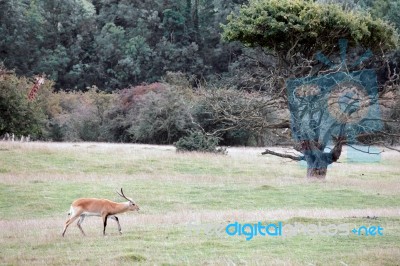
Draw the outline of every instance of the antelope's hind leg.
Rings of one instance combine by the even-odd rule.
[[[80,215],[80,219],[78,220],[77,225],[80,230],[85,237],[86,235],[83,230],[81,226],[81,225],[83,222],[85,218],[85,215]]]
[[[80,215],[81,214],[76,214],[76,213],[73,215],[68,219],[67,220],[65,223],[64,230],[63,228],[62,236],[64,237],[66,231],[69,225],[75,221]]]

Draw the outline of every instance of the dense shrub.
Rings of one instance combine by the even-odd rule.
[[[174,144],[178,152],[193,151],[203,152],[220,153],[225,154],[227,149],[222,148],[218,148],[219,139],[215,136],[207,135],[200,131],[193,131],[187,136],[181,138]]]
[[[400,85],[397,84],[393,86],[393,92],[389,92],[381,101],[382,109],[383,116],[385,116],[385,110],[387,113],[387,117],[389,118],[384,125],[384,131],[390,134],[384,135],[384,140],[386,144],[393,145],[399,145],[400,141],[398,136],[400,131]]]
[[[268,124],[276,120],[282,119],[275,114],[271,112],[269,108],[270,104],[270,99],[261,93],[251,93],[233,89],[216,88],[214,89],[200,89],[192,112],[195,119],[204,131],[220,137],[220,144],[225,145],[231,145],[254,146],[264,145],[264,139],[270,136],[265,136],[266,133],[271,134],[270,130],[267,129]],[[282,116],[287,115],[283,111]]]
[[[28,99],[28,95],[31,89],[34,84],[33,80],[28,79],[24,77],[17,77],[12,71],[8,71],[0,67],[0,136],[7,133],[16,135],[17,136],[25,136],[29,135],[33,138],[42,138],[44,134],[44,126],[46,122],[45,111],[42,105],[46,91],[50,91],[52,84],[48,81],[40,87],[35,98],[31,100]]]
[[[96,88],[92,88],[86,92],[62,92],[54,93],[49,97],[48,104],[48,116],[49,122],[47,127],[48,133],[48,138],[57,141],[97,141],[106,140],[104,131],[106,126],[104,117],[106,112],[110,107],[111,102],[114,95],[96,91]]]
[[[154,84],[142,85],[125,89],[116,94],[115,100],[107,114],[106,118],[107,136],[110,141],[162,144],[171,144],[186,134],[194,125],[192,121],[190,110],[191,100],[191,90],[177,87],[172,87],[167,84],[159,83],[152,83]]]
[[[131,111],[127,117],[132,122],[128,130],[134,142],[164,144],[171,144],[186,134],[193,126],[191,119],[190,108],[187,101],[185,99],[179,91],[169,88],[164,91],[157,93],[152,92],[145,95]]]

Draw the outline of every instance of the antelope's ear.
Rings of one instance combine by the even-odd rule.
[[[131,198],[127,198],[132,205],[136,205],[135,201]]]

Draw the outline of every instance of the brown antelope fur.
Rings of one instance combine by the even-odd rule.
[[[128,202],[119,203],[111,201],[106,199],[88,198],[81,198],[76,200],[71,204],[70,211],[68,214],[70,216],[65,223],[64,230],[63,228],[62,236],[64,236],[67,229],[70,224],[74,222],[78,218],[80,218],[77,223],[78,227],[84,236],[85,234],[81,226],[82,223],[87,216],[98,216],[102,217],[103,221],[103,235],[105,235],[105,231],[107,223],[107,219],[110,218],[116,221],[118,226],[118,230],[121,235],[121,228],[118,217],[115,215],[117,214],[129,211],[139,211],[139,207],[132,199],[125,196],[121,187],[121,193],[117,192],[120,196],[128,200]]]

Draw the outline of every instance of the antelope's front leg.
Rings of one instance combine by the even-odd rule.
[[[120,234],[122,234],[121,229],[121,228],[118,217],[114,215],[112,216],[110,216],[110,218],[116,221],[118,226],[118,230]]]

